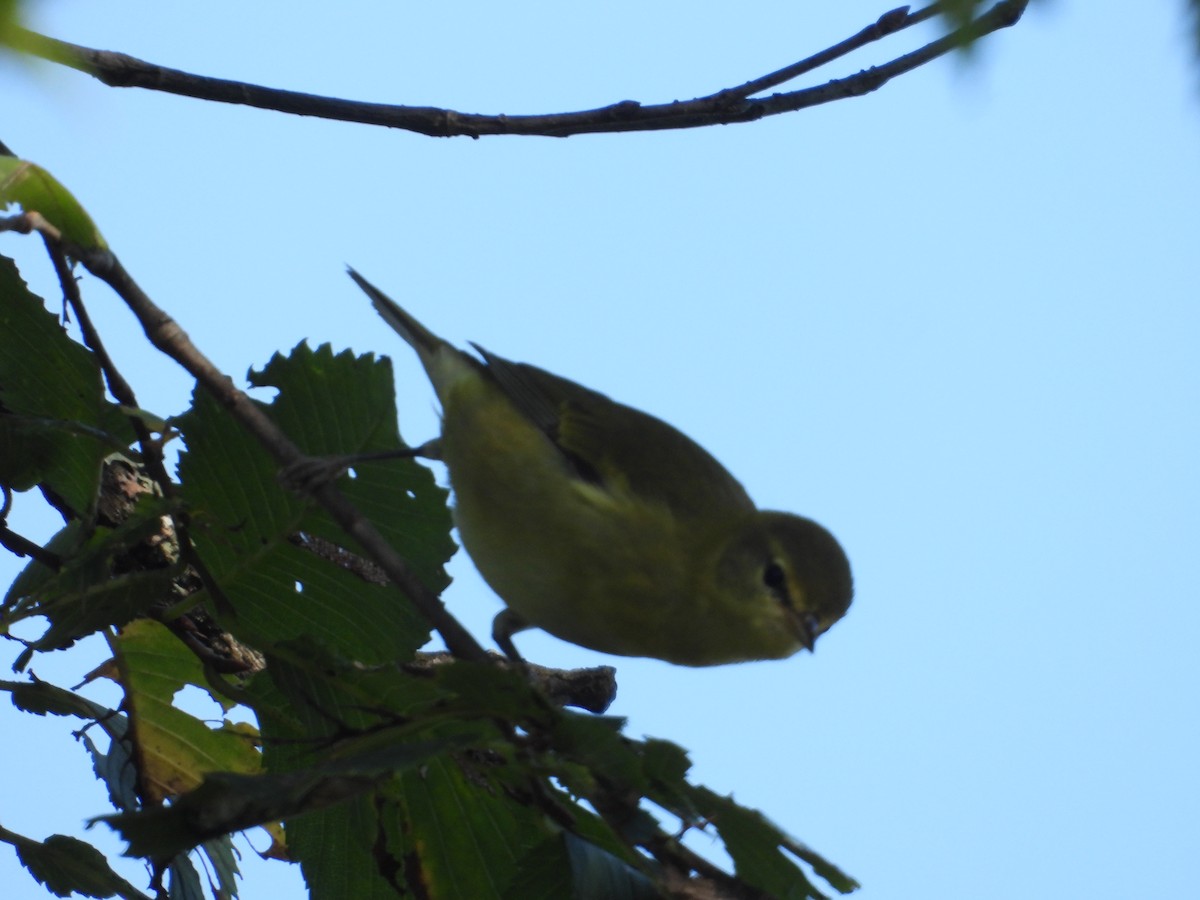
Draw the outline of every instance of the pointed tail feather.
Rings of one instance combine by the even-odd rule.
[[[417,353],[427,368],[429,359],[435,350],[445,344],[443,340],[431,332],[402,308],[352,268],[348,267],[348,274],[368,296],[377,312]]]

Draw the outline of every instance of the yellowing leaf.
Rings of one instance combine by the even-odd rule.
[[[107,245],[91,218],[70,192],[45,170],[33,163],[13,157],[0,157],[0,206],[18,205],[26,212],[36,211],[61,232],[64,238],[85,250],[106,249]]]
[[[243,727],[223,727],[216,729],[173,705],[174,694],[185,684],[206,686],[200,662],[170,631],[156,621],[141,619],[128,624],[111,642],[125,692],[124,708],[129,714],[140,785],[147,801],[176,796],[199,786],[205,774],[218,771],[248,774],[259,772],[262,761],[253,736]]]

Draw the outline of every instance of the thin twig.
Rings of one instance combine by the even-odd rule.
[[[138,405],[132,388],[117,369],[106,349],[87,311],[69,262],[60,242],[42,233],[44,243],[68,305],[74,313],[79,324],[85,346],[92,351],[100,365],[110,392],[118,402],[134,409]],[[149,432],[145,433],[149,440]]]
[[[90,317],[68,260],[60,234],[54,238],[56,231],[45,221],[45,227],[39,229],[67,302],[79,324],[84,343],[97,358],[110,392],[117,401],[130,409],[140,408],[134,390],[115,365]],[[142,463],[165,497],[169,498],[177,496],[176,487],[167,470],[161,442],[155,439],[140,415],[127,416],[141,451]],[[190,525],[186,511],[177,510],[171,516],[183,561],[192,567],[205,587],[219,604],[225,600],[220,586],[196,551],[190,537]]]
[[[760,98],[750,96],[784,83],[865,45],[935,15],[936,4],[908,14],[906,6],[889,12],[854,36],[804,60],[737,86],[689,100],[647,105],[630,100],[584,111],[536,115],[473,114],[437,107],[395,105],[346,100],[197,75],[143,61],[123,53],[87,48],[28,31],[20,31],[20,45],[30,53],[92,75],[109,86],[146,88],[206,100],[244,105],[294,114],[397,128],[436,137],[514,134],[562,137],[586,133],[626,132],[689,128],[746,122],[873,92],[894,78],[995,31],[1017,23],[1029,0],[1001,0],[968,24],[908,54],[825,84]]]
[[[915,13],[909,13],[910,6],[900,7],[883,14],[878,20],[851,37],[803,60],[730,90],[709,96],[714,99],[721,94],[731,94],[746,98],[783,84],[880,39],[933,17],[939,10],[934,4]]]

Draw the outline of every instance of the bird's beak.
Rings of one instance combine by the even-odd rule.
[[[802,646],[810,652],[814,650],[815,642],[820,632],[820,624],[817,616],[812,613],[793,612],[791,617],[795,634]]]

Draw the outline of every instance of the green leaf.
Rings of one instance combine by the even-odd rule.
[[[73,692],[34,678],[28,682],[0,681],[0,690],[6,690],[11,694],[13,705],[20,709],[39,715],[69,715],[87,719],[98,720],[114,714],[108,708],[87,699]]]
[[[54,569],[37,561],[32,561],[20,572],[7,591],[0,605],[3,614],[0,618],[0,623],[6,626],[22,615],[22,609],[36,603],[36,597],[47,591],[49,586],[60,573]],[[88,527],[77,520],[69,523],[46,543],[45,549],[64,560],[73,558],[87,542]]]
[[[474,900],[499,900],[516,873],[518,861],[549,832],[544,818],[534,810],[512,801],[500,792],[488,768],[509,764],[486,754],[440,756],[418,771],[406,772],[401,781],[405,853],[399,856],[393,847],[393,856],[404,861],[407,880],[418,882],[431,900],[457,900],[468,896]]]
[[[613,717],[587,715],[565,711],[556,720],[553,727],[554,746],[559,753],[585,764],[594,773],[613,783],[643,795],[649,787],[649,781],[645,774],[640,754],[640,745],[623,734],[624,719]]]
[[[970,22],[974,17],[978,8],[983,5],[984,0],[938,0],[939,12],[946,20],[949,28],[958,28]]]
[[[70,691],[34,678],[28,682],[0,681],[0,689],[9,691],[14,705],[19,709],[39,715],[51,714],[76,716],[99,723],[111,739],[109,753],[102,753],[84,730],[79,731],[79,737],[93,758],[93,766],[97,776],[106,786],[113,804],[120,810],[137,806],[136,782],[134,765],[124,740],[128,725],[126,717]]]
[[[249,379],[254,386],[278,388],[279,394],[271,409],[274,420],[304,452],[316,456],[365,453],[398,449],[405,446],[397,429],[393,373],[390,360],[369,354],[357,358],[347,350],[335,355],[327,344],[313,350],[302,342],[287,358],[277,355],[259,372],[250,372]],[[340,478],[338,486],[404,558],[429,589],[437,594],[450,582],[442,567],[457,549],[449,535],[452,523],[447,502],[448,492],[437,486],[430,470],[408,458],[365,462],[355,467],[355,478]],[[345,533],[321,511],[315,509],[304,530],[338,543],[346,543]]]
[[[0,828],[0,839],[13,845],[21,862],[39,883],[56,896],[64,898],[77,893],[87,897],[104,898],[118,896],[132,900],[149,900],[145,896],[113,871],[102,854],[92,845],[72,837],[57,834],[39,842]]]
[[[206,900],[199,873],[191,860],[185,855],[181,854],[172,860],[168,868],[168,893],[170,900]]]
[[[642,873],[614,855],[569,833],[560,833],[549,838],[534,848],[521,859],[517,875],[507,887],[503,900],[655,900],[661,896],[650,880]]]
[[[703,822],[705,817],[694,801],[695,787],[686,779],[691,763],[684,749],[672,743],[656,739],[647,739],[642,746],[642,755],[644,768],[650,783],[646,796],[688,826]]]
[[[550,837],[527,852],[519,861],[516,873],[505,889],[503,895],[504,900],[576,900],[574,890],[574,876],[562,833]]]
[[[41,637],[29,644],[14,664],[14,669],[24,669],[34,652],[67,648],[76,640],[106,627],[125,624],[171,593],[175,572],[171,570],[155,570],[118,576],[56,597],[52,613],[46,606],[46,615],[52,615],[51,624]]]
[[[60,612],[73,616],[81,611],[68,608],[75,606],[79,597],[103,587],[117,572],[129,569],[127,556],[163,534],[163,518],[174,508],[165,498],[143,493],[118,527],[86,527],[81,523],[70,523],[49,542],[47,548],[59,556],[64,564],[56,571],[40,563],[31,563],[16,580],[5,597],[3,622],[9,623],[33,616],[44,616],[54,621]],[[129,574],[137,574],[149,571],[143,568]],[[168,571],[165,567],[153,571],[163,573]]]
[[[14,666],[21,670],[35,652],[68,647],[77,639],[106,627],[122,625],[155,605],[172,600],[177,567],[133,571],[116,576],[121,558],[162,531],[162,517],[169,507],[163,498],[142,494],[135,509],[118,529],[96,528],[90,539],[81,542],[82,529],[66,528],[51,544],[69,554],[60,571],[52,572],[38,563],[31,564],[8,592],[0,622],[3,627],[32,616],[44,617],[50,623],[41,637],[29,644]]]
[[[110,738],[108,753],[101,752],[86,732],[80,738],[93,758],[93,768],[97,776],[106,785],[112,805],[119,810],[137,809],[139,805],[135,764],[131,756],[127,740],[128,724],[126,717],[113,715],[102,722]]]
[[[201,664],[177,637],[160,623],[143,618],[126,626],[110,641],[125,696],[122,708],[129,714],[142,797],[152,803],[196,788],[207,772],[255,773],[261,768],[261,757],[251,736],[233,727],[214,728],[172,705],[174,696],[185,684],[206,686]]]
[[[191,412],[176,421],[189,446],[179,465],[183,496],[193,510],[191,531],[196,549],[220,589],[222,604],[217,609],[223,625],[245,642],[267,653],[276,644],[307,637],[348,658],[374,663],[410,655],[426,639],[428,631],[399,593],[364,581],[292,543],[292,536],[304,530],[306,515],[305,502],[285,492],[278,484],[275,464],[260,446],[228,417],[216,402],[199,393]]]
[[[210,862],[213,871],[216,876],[218,890],[223,892],[220,896],[234,899],[237,895],[237,877],[240,873],[238,867],[231,836],[223,836],[203,843],[201,849]]]
[[[421,896],[402,889],[402,873],[382,847],[384,827],[379,817],[386,812],[394,819],[394,804],[382,805],[374,795],[357,798],[326,810],[308,814],[287,823],[287,842],[290,856],[300,863],[311,900],[394,900],[398,897]]]
[[[467,739],[466,734],[434,740],[394,743],[359,754],[345,756],[304,769],[280,774],[251,775],[217,772],[206,775],[198,788],[181,796],[169,806],[97,817],[119,832],[129,845],[127,855],[167,860],[212,838],[284,818],[301,815],[349,800],[365,793],[394,771],[415,767],[436,754]]]
[[[730,798],[721,796],[701,786],[692,790],[694,801],[706,818],[714,824],[734,862],[737,876],[755,887],[783,900],[822,900],[826,896],[815,888],[794,861],[782,852],[781,847],[801,849],[807,861],[819,868],[818,873],[841,893],[850,893],[859,885],[835,867],[782,832],[759,812],[740,806]]]
[[[192,533],[196,547],[229,606],[217,609],[224,625],[242,640],[267,653],[273,646],[305,637],[343,657],[370,664],[410,657],[428,639],[429,627],[396,589],[371,583],[297,545],[295,535],[310,534],[345,540],[324,512],[280,487],[275,462],[216,402],[198,393],[191,411],[174,421],[189,445],[179,467],[184,495],[194,513]],[[395,425],[390,391],[380,390],[391,371],[373,358],[331,353],[327,347],[314,352],[302,346],[287,360],[277,356],[255,382],[280,389],[275,405],[264,408],[308,451],[320,454],[375,447]],[[444,495],[428,472],[407,461],[403,477],[347,487],[351,497],[386,512],[379,524],[434,591],[448,583],[442,566],[453,550]]]
[[[489,662],[456,661],[437,666],[434,676],[436,683],[455,698],[448,702],[458,713],[476,716],[490,716],[512,721],[540,717],[550,709],[544,698],[533,688],[519,670],[501,667]]]
[[[993,0],[938,0],[939,13],[946,32],[957,36],[957,53],[962,60],[970,60],[973,56],[978,36],[978,29],[971,26],[985,11],[989,11],[999,4]]]
[[[19,50],[24,42],[22,37],[24,33],[21,29],[22,20],[20,14],[24,5],[20,0],[0,0],[0,43]]]
[[[88,214],[70,192],[45,170],[33,163],[8,156],[0,156],[0,208],[16,203],[26,212],[36,211],[59,230],[65,239],[85,250],[108,248],[106,243]]]
[[[45,309],[42,300],[28,291],[11,260],[0,257],[0,348],[0,483],[19,491],[44,483],[77,516],[88,516],[98,494],[102,460],[115,450],[129,445],[132,435],[117,407],[105,400],[99,365],[90,351],[70,339],[54,316]]]

